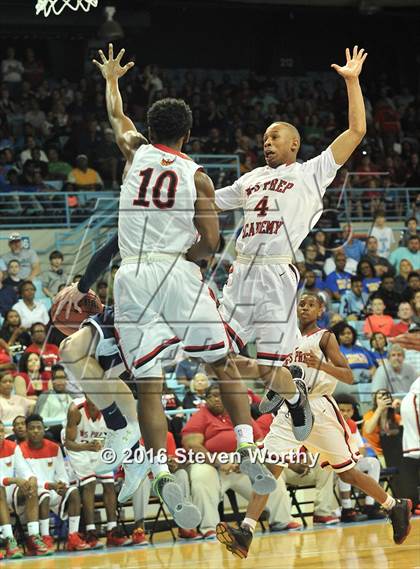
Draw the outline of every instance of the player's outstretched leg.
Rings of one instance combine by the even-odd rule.
[[[70,376],[74,377],[84,391],[101,411],[108,429],[108,435],[104,446],[113,450],[115,454],[113,462],[99,464],[97,473],[102,474],[108,472],[110,468],[117,468],[121,463],[126,455],[127,450],[138,444],[140,437],[140,432],[137,417],[135,400],[129,388],[119,379],[111,380],[105,378],[105,372],[94,357],[99,336],[93,327],[85,326],[64,340],[60,346],[60,353],[62,362]]]
[[[261,495],[269,494],[275,490],[276,486],[275,478],[263,463],[259,460],[258,449],[254,442],[251,413],[246,387],[239,374],[238,368],[231,356],[207,365],[209,365],[218,377],[218,382],[223,403],[234,425],[238,444],[237,451],[241,457],[240,470],[249,477],[254,492]]]
[[[307,388],[304,380],[305,376],[305,371],[301,366],[297,365],[270,368],[266,366],[259,365],[264,383],[271,385],[270,386],[259,405],[259,410],[263,413],[276,413],[284,403],[287,405],[292,421],[292,427],[295,438],[299,441],[303,441],[308,438],[312,430],[314,418],[310,407]],[[292,380],[294,384],[293,390],[287,385]],[[287,376],[291,375],[291,379]]]
[[[411,500],[394,498],[385,492],[381,486],[371,477],[353,467],[345,472],[338,473],[340,479],[347,483],[360,489],[367,495],[371,496],[386,510],[388,517],[393,527],[393,539],[396,544],[402,544],[409,534],[411,527],[410,521],[411,517],[412,504]]]
[[[216,537],[226,548],[230,552],[234,555],[242,559],[247,557],[252,541],[257,522],[264,510],[268,500],[269,495],[259,495],[254,492],[248,505],[245,517],[238,529],[231,526],[225,522],[220,522],[216,527]],[[282,467],[275,465],[271,465],[270,469],[273,473],[274,480],[278,478],[282,471]]]
[[[181,486],[177,483],[175,478],[169,471],[166,447],[167,441],[167,421],[161,402],[163,380],[162,377],[142,377],[137,379],[138,403],[138,415],[145,448],[154,452],[150,458],[151,469],[154,476],[153,491],[166,505],[178,526],[185,529],[195,528],[201,523],[201,515],[199,509],[184,496]]]

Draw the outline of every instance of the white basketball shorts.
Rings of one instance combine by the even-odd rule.
[[[283,455],[292,450],[299,450],[303,445],[311,454],[319,453],[319,459],[321,467],[329,467],[338,473],[351,469],[358,462],[360,455],[359,450],[351,441],[351,432],[343,418],[335,401],[331,396],[326,395],[310,399],[311,408],[314,416],[314,424],[311,433],[306,441],[300,442],[296,440],[293,434],[291,419],[286,406],[283,405],[271,424],[270,430],[264,441],[264,448],[270,453]]]
[[[135,377],[160,377],[162,372],[162,363],[173,358],[175,350],[180,346],[190,357],[197,357],[209,363],[222,359],[229,351],[230,341],[214,300],[209,292],[208,286],[203,283],[199,267],[181,256],[163,255],[156,255],[160,260],[133,262],[123,261],[116,275],[114,285],[115,317],[115,328],[118,336],[119,346],[127,367]]]
[[[255,340],[257,349],[257,362],[262,365],[275,366],[281,366],[286,356],[293,350],[300,335],[297,319],[297,288],[299,280],[299,274],[296,268],[290,264],[243,264],[236,261],[233,266],[227,282],[223,290],[223,296],[219,309],[221,315],[226,324],[230,328],[239,350],[250,340]]]

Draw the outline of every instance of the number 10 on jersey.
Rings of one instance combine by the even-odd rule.
[[[150,207],[150,199],[147,199],[148,194],[150,196],[154,206],[160,209],[168,209],[174,206],[176,193],[178,184],[178,177],[175,171],[169,170],[160,173],[156,179],[150,193],[149,194],[151,180],[154,168],[148,168],[139,172],[141,180],[138,196],[133,202],[133,206]],[[161,192],[166,189],[167,197],[166,201],[161,199]]]

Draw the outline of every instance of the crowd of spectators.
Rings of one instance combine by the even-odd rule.
[[[336,394],[344,407],[350,404],[361,429],[349,422],[353,433],[364,436],[358,444],[385,464],[383,436],[399,438],[401,401],[420,372],[420,260],[418,226],[420,219],[420,194],[410,190],[408,204],[395,189],[420,187],[419,147],[420,111],[417,100],[406,88],[394,93],[383,78],[366,93],[368,132],[362,154],[358,153],[342,168],[332,186],[359,188],[351,194],[350,213],[374,220],[370,232],[358,234],[350,224],[340,226],[336,212],[328,210],[294,256],[300,275],[299,294],[306,290],[318,293],[325,307],[318,325],[333,331],[354,375],[354,384],[345,388],[341,383]],[[93,77],[73,84],[66,80],[53,80],[44,63],[29,48],[21,61],[11,47],[1,63],[0,104],[0,193],[7,192],[13,202],[0,200],[0,208],[12,207],[15,214],[38,215],[47,209],[52,216],[57,204],[37,197],[50,188],[65,192],[70,207],[82,208],[89,204],[88,191],[118,188],[123,164],[107,122],[102,79]],[[140,129],[145,129],[145,111],[150,104],[164,96],[181,96],[191,104],[194,116],[193,135],[186,151],[192,154],[238,154],[243,174],[262,163],[262,132],[274,120],[290,121],[300,129],[303,140],[301,158],[306,159],[320,152],[345,125],[346,99],[340,84],[327,91],[320,82],[307,79],[276,80],[250,75],[247,79],[224,76],[203,80],[191,71],[182,75],[148,66],[129,75],[123,87],[128,111]],[[69,281],[61,251],[49,254],[49,267],[42,267],[36,251],[24,246],[20,233],[9,236],[8,251],[0,253],[0,416],[6,436],[20,444],[27,442],[26,423],[46,422],[45,440],[62,445],[61,429],[68,419],[69,408],[77,416],[58,348],[60,337],[50,323],[51,300]],[[203,451],[232,452],[236,444],[232,424],[221,403],[220,394],[200,362],[186,357],[169,368],[162,402],[165,409],[173,412],[168,419],[170,456],[177,447]],[[251,486],[235,465],[192,464],[187,471],[173,463],[171,467],[204,516],[200,534],[195,527],[179,533],[183,539],[215,539],[214,527],[219,518],[218,499],[230,488],[247,499]],[[329,524],[341,521],[334,507],[334,475],[300,464],[286,470],[267,506],[270,531],[299,530],[300,524],[293,519],[286,484],[315,486],[316,490],[314,523]],[[147,545],[144,529],[145,509],[150,493],[150,482],[144,481],[133,499],[135,522],[132,539],[136,545]],[[225,284],[232,260],[222,246],[213,263],[201,269],[217,295]],[[257,380],[248,391],[256,438],[261,440],[270,428],[266,418],[258,415],[259,385]],[[127,541],[115,530],[114,492],[105,484],[109,531],[114,532],[110,544],[125,545]],[[95,284],[102,303],[112,305],[113,283],[117,264]],[[99,547],[91,515],[86,523],[91,534],[73,544],[74,548]],[[347,487],[340,488],[345,521],[355,521]],[[387,214],[405,216],[405,231],[398,233],[387,223]],[[31,552],[51,546],[45,523],[38,546],[32,542]],[[377,510],[368,500],[365,517],[378,518]],[[324,208],[335,207],[335,193],[326,194]],[[81,492],[82,503],[92,503],[92,486],[87,497]],[[79,508],[73,496],[73,530]],[[226,183],[228,175],[219,172],[216,184]],[[56,491],[66,494],[70,487],[64,482]],[[13,193],[30,189],[26,198]],[[0,453],[6,448],[0,431]],[[380,170],[390,172],[385,178],[375,174]],[[86,402],[91,414],[96,413],[91,403]],[[183,413],[188,410],[195,411],[190,418]]]
[[[118,188],[124,165],[107,120],[103,80],[92,68],[88,81],[86,76],[72,82],[66,79],[56,80],[54,72],[31,47],[22,53],[8,46],[1,62],[0,93],[0,192],[7,192],[9,197],[0,204],[3,211],[33,216],[58,211],[59,198],[41,194],[54,188],[64,191],[70,209],[83,209],[89,205],[89,195],[74,196],[74,192]],[[254,74],[166,70],[149,65],[143,68],[135,68],[123,79],[123,91],[127,112],[140,130],[146,131],[146,110],[154,101],[167,96],[184,98],[192,107],[194,122],[191,139],[185,150],[192,154],[235,154],[239,156],[241,172],[246,173],[264,162],[262,151],[262,134],[269,123],[279,120],[292,122],[302,135],[301,160],[319,154],[347,124],[347,104],[344,84],[327,77],[324,81],[301,77],[267,77]],[[383,75],[365,87],[368,132],[362,147],[339,172],[333,187],[355,188],[348,206],[352,214],[362,217],[381,209],[393,215],[406,215],[406,196],[397,192],[397,187],[420,188],[419,142],[420,138],[420,108],[418,99],[406,86],[395,90]],[[413,215],[420,220],[420,202],[414,190],[408,195]],[[227,183],[229,176],[226,171],[217,171],[217,184]],[[28,192],[24,196],[15,194],[19,189]]]

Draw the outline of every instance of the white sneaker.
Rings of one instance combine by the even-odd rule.
[[[104,447],[101,452],[101,457],[95,470],[96,474],[103,474],[116,469],[122,463],[124,459],[133,458],[129,456],[129,450],[138,443],[141,437],[140,430],[138,423],[127,423],[127,426],[116,431],[108,430],[107,437],[104,444]]]
[[[146,455],[144,455],[144,462],[140,463],[135,461],[132,463],[123,465],[125,476],[124,482],[118,495],[118,500],[120,503],[124,503],[130,500],[142,482],[146,477],[151,468],[151,465]],[[140,447],[144,450],[144,447]]]

